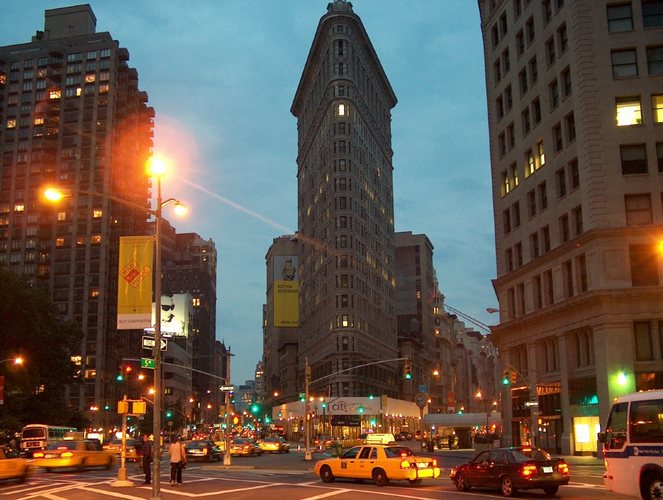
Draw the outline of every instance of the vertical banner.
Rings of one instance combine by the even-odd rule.
[[[298,268],[298,256],[291,256],[278,255],[273,257],[273,285],[274,327],[299,327],[298,291],[299,287]]]
[[[118,309],[117,330],[150,328],[154,326],[152,322],[152,310],[153,260],[154,236],[131,236],[120,238],[118,293]]]

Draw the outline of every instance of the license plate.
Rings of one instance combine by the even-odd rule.
[[[428,467],[428,465],[427,463],[419,462],[417,464],[417,468],[422,469],[424,469]]]
[[[553,471],[553,467],[549,466],[543,466],[542,469],[544,473],[552,473]]]

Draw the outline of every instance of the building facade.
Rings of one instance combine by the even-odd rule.
[[[301,277],[300,300],[301,335],[299,344],[300,388],[304,388],[303,377],[305,359],[308,359],[313,382],[324,376],[366,363],[397,358],[398,352],[394,298],[394,233],[391,128],[391,111],[397,100],[363,25],[348,1],[337,0],[329,3],[327,12],[320,20],[291,109],[298,122],[298,238],[301,249],[300,273]],[[397,396],[400,385],[400,365],[384,363],[350,371],[312,384],[311,390],[339,396],[365,396],[370,393]]]
[[[480,0],[487,92],[496,242],[497,274],[494,285],[499,304],[500,324],[494,328],[494,339],[511,382],[504,394],[505,421],[513,443],[531,441],[545,448],[564,453],[596,453],[595,435],[600,423],[604,425],[612,398],[631,391],[663,387],[661,256],[656,251],[663,229],[663,134],[663,1],[641,0],[617,2],[585,0]]]
[[[116,331],[118,244],[120,235],[148,235],[149,199],[149,181],[144,172],[144,164],[151,151],[154,110],[147,105],[148,95],[138,89],[138,72],[128,64],[129,52],[106,32],[96,33],[96,19],[89,5],[46,10],[44,29],[36,32],[31,41],[0,48],[0,146],[2,153],[0,183],[0,265],[30,278],[35,285],[47,287],[60,315],[74,319],[81,327],[84,334],[77,361],[80,366],[80,385],[71,391],[69,404],[80,410],[113,406],[120,397],[115,381],[119,363],[129,345],[140,345],[140,332]],[[39,195],[46,183],[70,190],[70,195],[57,207],[46,207]]]

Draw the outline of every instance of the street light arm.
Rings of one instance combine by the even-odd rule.
[[[402,361],[410,359],[406,357],[402,357],[400,358],[395,358],[384,360],[367,363],[355,366],[332,373],[319,378],[309,382],[309,385],[334,376],[343,373],[367,366],[397,361]]]
[[[516,376],[520,377],[527,387],[527,388],[531,390],[531,386],[527,378],[516,368],[512,365],[511,364],[507,364],[504,368],[508,370],[512,370],[518,375]]]
[[[144,210],[151,215],[156,215],[156,210],[150,208],[116,196],[114,195],[97,192],[78,189],[74,190],[71,189],[48,186],[42,190],[43,197],[47,200],[52,202],[56,202],[66,197],[71,197],[74,193],[105,198],[140,210]]]

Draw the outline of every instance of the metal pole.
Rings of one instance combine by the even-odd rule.
[[[153,444],[154,448],[152,500],[160,500],[160,470],[161,448],[161,433],[162,389],[161,340],[161,227],[162,206],[161,178],[157,174],[157,197],[155,231],[155,317],[154,335],[155,341],[153,352],[155,361],[154,376],[155,391],[153,413]]]
[[[226,389],[224,398],[225,410],[225,443],[224,458],[223,462],[224,466],[230,466],[232,461],[230,452],[231,440],[230,438],[231,434],[231,425],[230,402],[230,391]],[[231,357],[230,348],[226,352],[226,385],[230,386],[230,369]]]
[[[311,376],[311,370],[308,364],[308,359],[306,356],[305,361],[305,414],[305,460],[309,461],[313,459],[311,453],[309,446],[310,446],[310,426],[311,420],[309,420],[310,412],[309,389],[309,384]]]

